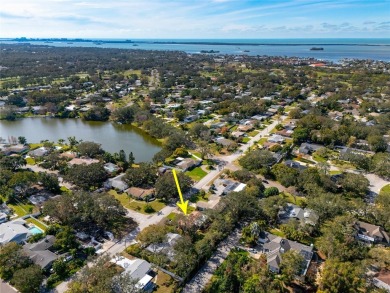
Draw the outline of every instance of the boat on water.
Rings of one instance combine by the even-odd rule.
[[[140,46],[137,44],[133,44],[133,46]]]
[[[250,52],[250,50],[245,50],[242,52]]]
[[[311,48],[310,49],[310,50],[315,51],[320,51],[325,49],[322,47],[313,47]]]

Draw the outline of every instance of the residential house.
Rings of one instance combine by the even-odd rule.
[[[223,146],[224,147],[228,147],[233,145],[236,143],[232,140],[223,138],[224,137],[220,137],[215,140],[216,143]]]
[[[313,210],[306,208],[302,208],[296,205],[288,203],[285,208],[281,211],[280,211],[278,215],[280,220],[283,222],[285,222],[291,219],[295,219],[300,221],[303,224],[316,225],[318,221],[318,216]]]
[[[293,130],[285,129],[282,130],[278,131],[277,130],[276,134],[281,136],[290,138],[292,136],[293,132]]]
[[[123,273],[128,274],[131,279],[138,281],[136,285],[137,288],[142,290],[146,292],[152,292],[155,285],[152,281],[153,277],[151,275],[151,264],[144,260],[140,259],[133,259],[131,260],[122,256],[113,258],[111,262],[116,264],[124,269]]]
[[[60,256],[50,250],[53,246],[56,240],[55,236],[51,235],[47,235],[46,237],[42,239],[35,243],[28,243],[23,246],[23,251],[35,264],[39,265],[42,269],[46,270],[50,268],[53,262],[60,257]]]
[[[246,184],[231,180],[227,179],[223,180],[222,181],[222,185],[225,187],[222,192],[223,195],[226,195],[232,192],[238,192],[243,190],[246,186]]]
[[[1,150],[4,154],[8,156],[8,155],[17,154],[21,154],[28,151],[29,150],[29,146],[20,144],[16,144],[18,145],[5,146],[1,148]]]
[[[383,289],[388,292],[390,292],[390,271],[384,270],[385,271],[381,271],[377,276],[373,278],[373,284],[377,287]]]
[[[21,243],[26,240],[31,236],[32,236],[32,233],[27,226],[25,221],[22,219],[19,219],[11,221],[0,224],[0,245],[5,244],[11,242]]]
[[[270,270],[275,273],[279,273],[280,269],[280,265],[283,258],[283,254],[291,250],[296,252],[303,256],[304,260],[304,265],[302,270],[297,277],[305,276],[311,260],[313,255],[313,247],[309,246],[274,235],[267,232],[262,232],[260,235],[259,242],[262,246],[262,251],[266,254],[267,258],[267,264]]]
[[[360,149],[352,148],[342,146],[336,148],[340,149],[339,154],[340,159],[349,161],[351,155],[359,155],[364,156],[371,155],[371,156],[375,154],[375,152],[364,150]]]
[[[298,153],[302,155],[311,155],[311,154],[319,149],[324,147],[324,146],[317,144],[306,143],[302,143],[298,150]]]
[[[88,165],[99,162],[99,160],[90,158],[73,158],[72,160],[67,163],[70,165],[79,165],[83,164]]]
[[[112,178],[108,179],[105,183],[104,186],[107,188],[113,188],[118,190],[121,192],[122,192],[128,188],[129,188],[128,184],[126,183],[122,180],[125,175],[125,173],[124,173]]]
[[[12,211],[5,203],[1,203],[3,204],[0,204],[0,224],[8,221],[8,219],[12,213]]]
[[[173,248],[176,243],[181,237],[179,234],[173,233],[167,233],[166,235],[166,239],[167,240],[162,243],[151,244],[145,249],[153,253],[165,254],[169,259],[173,260],[175,253]]]
[[[253,129],[254,129],[253,125],[249,124],[247,125],[239,125],[237,128],[238,131],[247,132],[252,130]]]
[[[153,188],[149,189],[145,189],[136,187],[132,187],[125,190],[125,192],[130,196],[136,199],[145,201],[149,201],[154,198],[155,193],[155,189]]]
[[[244,132],[238,131],[233,131],[231,134],[232,136],[236,138],[242,137],[246,134]]]
[[[200,165],[202,161],[200,160],[196,160],[189,158],[184,159],[180,160],[180,162],[176,164],[176,167],[182,171],[184,172],[189,170]]]
[[[186,117],[185,116],[184,121],[186,123],[190,123],[195,121],[199,118],[198,115],[190,115]]]
[[[38,148],[29,152],[28,155],[32,157],[42,157],[48,154],[49,150],[44,147],[39,147],[41,148]]]
[[[299,163],[299,162],[291,160],[287,160],[283,163],[287,166],[291,168],[293,168],[297,170],[301,171],[305,169],[307,169],[307,167],[306,166]]]
[[[380,243],[381,244],[390,245],[390,239],[389,235],[382,227],[359,221],[357,221],[354,226],[357,231],[357,237],[360,241],[371,244],[376,244]]]
[[[268,142],[274,143],[278,143],[280,144],[284,143],[285,139],[285,138],[280,135],[274,134],[268,138]]]

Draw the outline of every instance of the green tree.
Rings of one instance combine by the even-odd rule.
[[[156,196],[163,199],[168,200],[174,199],[179,201],[179,196],[175,182],[172,173],[168,172],[158,178],[155,185],[156,191]],[[190,177],[182,173],[178,173],[178,180],[183,194],[187,192],[192,186],[192,181]]]
[[[77,146],[77,150],[81,156],[86,156],[92,158],[94,158],[100,155],[104,152],[101,147],[101,144],[96,143],[94,142],[87,141],[83,142],[80,142]]]
[[[135,162],[135,158],[133,154],[133,152],[130,152],[128,160],[130,169]]]
[[[26,165],[26,161],[23,157],[19,156],[6,156],[0,159],[0,169],[5,169],[10,170],[14,172],[20,168]]]
[[[131,186],[145,188],[153,187],[157,179],[157,168],[153,165],[149,163],[140,163],[138,168],[131,168],[127,170],[126,174],[124,177],[124,181],[128,183],[130,187]]]
[[[360,174],[349,173],[345,173],[339,183],[340,183],[345,192],[346,192],[347,196],[352,197],[359,197],[364,198],[368,192],[369,190],[369,185],[370,185],[369,181],[364,175]]]
[[[279,191],[277,187],[269,187],[265,189],[264,192],[264,196],[267,197],[274,196],[279,194]]]
[[[5,280],[10,280],[16,271],[27,267],[31,264],[31,260],[24,254],[21,246],[13,242],[6,243],[8,244],[0,246],[0,277]]]
[[[113,110],[112,116],[114,120],[115,121],[124,124],[129,124],[133,122],[134,120],[134,116],[137,110],[138,109],[134,106],[126,106],[128,107],[117,108],[114,112]]]
[[[268,167],[272,165],[276,162],[276,160],[273,156],[273,153],[269,151],[265,150],[261,150],[257,149],[252,151],[248,153],[239,160],[240,165],[249,170],[254,171],[258,171],[263,167]]]
[[[18,140],[19,143],[24,145],[27,144],[27,140],[24,136],[20,136],[19,135]]]
[[[60,191],[60,188],[57,176],[56,175],[43,172],[39,172],[38,175],[38,179],[44,188],[54,193],[56,193]]]
[[[299,173],[298,171],[283,164],[277,164],[273,166],[271,170],[273,174],[274,174],[276,178],[282,185],[286,187],[293,186],[295,185]]]
[[[337,260],[330,259],[325,262],[324,267],[322,271],[321,276],[319,287],[319,292],[324,293],[339,293],[337,292],[353,293],[361,291],[364,291],[365,282],[364,271],[359,263],[355,262],[341,262]]]
[[[336,258],[342,261],[350,261],[354,259],[358,259],[363,258],[366,252],[366,248],[359,245],[359,244],[355,237],[356,231],[354,226],[355,220],[352,216],[348,215],[344,216],[339,216],[332,220],[325,222],[321,229],[321,235],[318,239],[317,244],[318,249],[323,253],[329,258]]]
[[[295,276],[297,276],[301,275],[304,268],[304,257],[297,252],[293,250],[290,250],[283,254],[282,259],[280,266],[283,275],[287,280],[291,282]]]
[[[44,276],[41,269],[38,265],[32,265],[28,267],[20,269],[15,272],[11,281],[12,284],[22,293],[31,293],[40,292],[40,287],[44,278]]]
[[[84,189],[84,190],[88,190],[100,187],[107,178],[107,174],[104,168],[102,163],[93,163],[89,165],[81,164],[83,165],[74,165],[68,169],[65,175],[65,179]]]

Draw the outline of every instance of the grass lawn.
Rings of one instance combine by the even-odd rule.
[[[207,175],[207,172],[206,172],[199,167],[197,167],[189,171],[188,171],[184,173],[193,179],[193,180],[198,181],[202,179],[203,177]]]
[[[34,207],[35,209],[37,208],[33,205],[29,204],[18,204],[16,205],[12,204],[8,204],[9,207],[13,209],[16,214],[20,217],[24,216],[30,213],[30,211],[34,212]]]
[[[66,193],[70,191],[67,187],[63,186],[62,187],[61,185],[60,190],[62,193]]]
[[[41,143],[30,143],[29,145],[31,150],[32,149],[33,150],[43,146],[43,144]]]
[[[384,192],[383,193],[387,192],[385,193],[390,193],[390,184],[389,184],[387,185],[386,185],[383,187],[382,188],[380,191],[380,193]]]
[[[320,162],[327,162],[327,159],[324,158],[320,156],[315,153],[313,153],[312,157],[315,161]]]
[[[256,136],[259,132],[260,131],[255,130],[248,133],[248,135],[252,137]]]
[[[275,228],[272,229],[271,230],[270,228],[269,233],[279,236],[283,238],[286,238],[285,234],[280,230]]]
[[[191,151],[191,154],[196,156],[200,158],[201,158],[201,154],[198,152]],[[195,156],[194,158],[196,159]]]
[[[44,231],[46,231],[47,228],[48,227],[39,221],[35,219],[30,217],[31,218],[29,218],[25,220],[29,223],[32,223],[33,224],[39,228]]]
[[[36,163],[34,158],[30,157],[26,158],[26,163],[29,165],[35,165]]]
[[[243,143],[246,143],[250,141],[250,138],[248,137],[244,137],[242,140]]]
[[[267,142],[268,138],[262,137],[264,138],[262,138],[257,142],[262,145],[263,143]]]
[[[302,207],[307,201],[307,199],[303,197],[297,196],[294,197],[292,194],[286,192],[282,192],[281,194],[280,192],[280,196],[284,198],[289,202],[293,204],[295,204]]]
[[[109,194],[113,195],[117,200],[119,200],[122,205],[123,206],[128,209],[131,209],[144,214],[149,214],[144,211],[144,207],[148,204],[157,212],[159,211],[166,206],[163,202],[157,200],[147,203],[143,201],[141,201],[135,200],[131,198],[125,193],[119,194],[114,190],[109,190]]]
[[[206,195],[203,197],[200,196],[198,192],[197,194],[196,194],[192,196],[191,197],[189,200],[190,202],[195,203],[199,201],[208,201],[208,194],[204,194]]]
[[[174,292],[174,289],[176,281],[171,277],[165,273],[158,271],[158,273],[156,277],[156,291],[154,292],[163,293],[170,293]]]
[[[295,158],[294,160],[310,164],[314,164],[315,166],[316,162],[303,158]]]
[[[342,171],[336,170],[332,170],[334,171],[330,171],[329,174],[330,175],[335,175],[342,174]]]
[[[173,221],[174,220],[176,219],[177,215],[177,213],[171,212],[166,218]]]

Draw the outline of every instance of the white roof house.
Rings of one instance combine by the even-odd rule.
[[[110,261],[120,266],[125,269],[124,273],[128,273],[132,279],[137,280],[142,280],[147,274],[151,269],[151,265],[147,261],[140,259],[135,259],[131,260],[127,258],[123,257],[118,257],[120,258],[114,258]]]
[[[32,235],[31,231],[25,226],[26,221],[25,221],[21,219],[18,219],[13,221],[7,222],[0,224],[0,245],[12,242],[20,243],[28,238]]]

